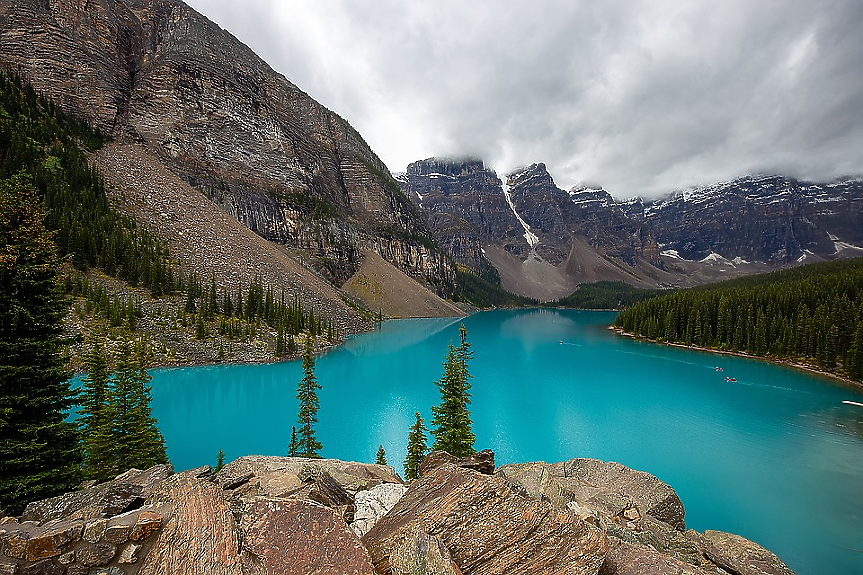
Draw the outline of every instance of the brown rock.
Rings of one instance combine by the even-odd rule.
[[[104,540],[117,545],[125,543],[129,540],[129,535],[132,528],[130,525],[120,524],[111,525],[109,524],[104,534]]]
[[[0,560],[0,575],[15,575],[16,573],[17,567],[16,563],[10,563]]]
[[[49,559],[45,559],[40,561],[22,566],[19,570],[20,575],[62,575],[64,570]]]
[[[717,531],[708,530],[703,533],[701,538],[705,554],[712,561],[727,571],[740,575],[794,575],[793,571],[773,553],[753,542],[741,536]]]
[[[77,561],[83,565],[89,567],[97,567],[106,565],[115,557],[117,549],[116,546],[109,543],[101,542],[93,544],[85,542],[76,547],[75,551]]]
[[[488,449],[485,449],[475,454],[465,458],[458,458],[444,451],[433,451],[426,456],[420,464],[419,472],[420,476],[428,473],[446,463],[453,464],[466,469],[470,469],[485,474],[494,474],[494,452]]]
[[[648,546],[628,543],[617,540],[613,541],[598,575],[708,575],[708,572],[698,567],[659,553],[654,549]]]
[[[49,535],[41,534],[30,538],[27,544],[26,557],[28,561],[37,561],[57,556],[60,554],[60,550],[53,538]]]
[[[455,562],[465,575],[476,573],[494,573],[595,574],[602,563],[608,544],[606,536],[599,530],[581,521],[568,510],[558,510],[546,503],[519,496],[503,478],[476,473],[448,463],[413,482],[396,506],[362,538],[379,573],[388,573],[391,567],[390,556],[394,547],[412,534],[423,532],[438,536],[450,551]]]
[[[137,562],[139,553],[141,549],[141,545],[133,543],[128,543],[121,551],[117,559],[118,564],[132,564]]]
[[[220,488],[208,480],[196,478],[188,474],[176,474],[161,484],[147,501],[148,506],[164,504],[171,506],[171,514],[143,560],[140,575],[150,575],[169,573],[205,573],[209,575],[238,575],[242,573],[234,518]]]
[[[448,550],[439,538],[421,532],[413,536],[408,536],[394,544],[390,556],[392,575],[461,575],[460,571],[453,561]]]
[[[589,486],[597,488],[607,496],[620,495],[630,500],[640,509],[642,514],[650,515],[680,530],[685,530],[684,511],[683,505],[673,488],[655,477],[643,471],[634,470],[614,462],[608,463],[593,459],[573,459],[565,462],[565,478],[577,480]],[[572,488],[567,482],[567,487]]]
[[[5,534],[2,538],[2,553],[11,558],[20,559],[24,558],[30,536],[27,532],[19,531],[14,531]]]
[[[325,493],[328,488],[320,489],[315,479],[315,470],[324,471],[347,493],[351,501],[358,491],[366,490],[382,483],[402,483],[401,479],[396,475],[392,467],[336,460],[262,456],[244,456],[228,464],[214,476],[215,481],[224,488],[230,487],[234,490],[233,497],[250,500],[257,496],[270,497],[282,497],[309,498],[310,493],[314,488],[320,493]],[[345,500],[341,494],[336,499]]]
[[[325,470],[313,465],[308,465],[302,469],[298,475],[298,478],[305,483],[313,482],[315,487],[309,491],[308,498],[331,508],[349,504],[353,502],[353,497]]]
[[[142,511],[138,516],[136,521],[129,535],[129,539],[133,541],[140,541],[147,538],[156,531],[161,528],[163,519],[161,515],[152,511]]]
[[[106,530],[108,522],[107,519],[101,518],[89,521],[84,524],[84,526],[82,538],[86,541],[92,543],[97,543],[103,536]]]
[[[338,573],[348,575],[361,574],[372,575],[374,571],[367,552],[341,519],[332,510],[313,502],[298,500],[257,498],[246,507],[242,521],[245,545],[256,559],[254,566],[247,560],[246,567],[254,572],[305,575],[311,573]]]
[[[70,565],[75,561],[75,557],[74,550],[67,552],[62,554],[58,556],[57,561],[60,565]]]
[[[170,465],[156,465],[145,471],[132,469],[112,480],[86,489],[27,504],[22,519],[44,522],[56,519],[79,519],[84,520],[100,517],[114,516],[142,503],[156,485],[174,472]]]

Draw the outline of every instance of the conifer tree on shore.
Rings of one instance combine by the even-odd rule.
[[[315,367],[314,346],[313,337],[308,333],[302,358],[302,367],[304,375],[298,386],[297,397],[299,401],[299,413],[298,418],[299,428],[298,455],[304,457],[311,457],[316,458],[320,457],[319,452],[322,448],[322,444],[316,439],[315,428],[319,403],[316,391],[322,387],[317,383],[314,371]]]
[[[386,453],[382,445],[379,445],[376,455],[376,459],[375,463],[379,465],[387,465]]]
[[[98,334],[92,348],[83,358],[87,373],[82,382],[82,389],[80,401],[81,409],[79,422],[83,443],[84,460],[83,465],[84,477],[104,481],[110,479],[114,470],[111,434],[112,426],[110,410],[108,403],[110,388],[110,374],[101,338]]]
[[[61,352],[62,319],[68,305],[61,294],[57,273],[58,260],[52,239],[43,222],[45,217],[32,182],[27,176],[19,175],[0,181],[0,508],[12,516],[20,513],[26,503],[75,489],[80,481],[81,453],[77,425],[66,421],[66,411],[74,402]]]
[[[443,450],[457,457],[467,457],[475,452],[473,446],[475,437],[471,429],[472,423],[468,406],[470,402],[470,375],[467,364],[472,357],[470,345],[467,341],[467,330],[463,324],[459,328],[460,342],[458,346],[449,345],[444,363],[444,374],[436,383],[440,391],[441,401],[439,405],[432,408],[433,417],[431,423],[435,428],[431,431],[434,437],[433,450]]]
[[[410,428],[408,436],[407,454],[404,461],[405,479],[416,479],[419,475],[419,467],[426,454],[427,449],[426,440],[426,429],[422,418],[419,412],[415,412],[415,423]]]

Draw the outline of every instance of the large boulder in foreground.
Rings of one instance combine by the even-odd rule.
[[[159,486],[147,501],[148,505],[168,505],[172,510],[172,514],[160,533],[158,538],[144,558],[139,575],[156,575],[166,573],[198,573],[212,575],[239,575],[243,574],[236,523],[231,508],[219,487],[210,481],[198,478],[187,471],[173,476]]]
[[[403,483],[391,466],[352,462],[330,459],[318,459],[294,457],[259,456],[244,456],[226,465],[215,475],[215,480],[223,489],[230,490],[238,497],[251,498],[260,496],[267,497],[290,497],[305,496],[316,487],[320,490],[322,480],[325,492],[333,486],[325,487],[329,481],[321,474],[325,473],[347,493],[352,497],[359,491],[367,490],[383,483]]]
[[[247,575],[267,574],[304,575],[316,573],[338,573],[344,575],[374,575],[374,570],[368,554],[354,534],[334,511],[318,503],[303,500],[257,498],[245,507],[241,524],[244,537],[244,547],[250,552],[244,555],[245,571]]]
[[[661,553],[649,546],[628,543],[612,537],[610,549],[600,570],[598,575],[709,575],[711,572]]]
[[[393,551],[423,533],[439,538],[450,552],[454,561],[463,574],[527,573],[596,575],[603,561],[608,545],[608,539],[602,531],[580,520],[567,509],[556,509],[547,503],[521,496],[503,479],[445,464],[432,472],[414,481],[396,506],[362,538],[378,573],[391,573],[391,556]]]
[[[793,571],[780,559],[776,555],[757,544],[741,536],[712,530],[707,530],[700,536],[705,555],[714,563],[728,572],[740,575],[794,575]]]
[[[153,489],[173,473],[173,468],[168,464],[154,466],[146,470],[131,469],[113,479],[86,489],[67,493],[62,495],[28,504],[22,516],[22,520],[41,522],[64,519],[74,519],[85,520],[102,517],[110,517],[141,506]]]
[[[646,472],[631,469],[618,463],[601,461],[593,459],[572,459],[565,462],[549,464],[541,462],[503,465],[495,472],[525,490],[533,498],[547,501],[556,506],[561,507],[573,502],[595,509],[606,517],[616,517],[630,521],[648,515],[681,531],[685,529],[683,504],[672,487]]]

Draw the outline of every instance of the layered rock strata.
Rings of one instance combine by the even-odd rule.
[[[0,63],[30,81],[35,88],[73,114],[85,118],[116,139],[138,142],[187,182],[208,196],[214,203],[264,238],[305,250],[313,256],[316,267],[339,285],[357,270],[362,246],[372,248],[405,272],[444,291],[452,279],[452,270],[431,241],[429,229],[414,205],[404,197],[385,166],[353,128],[270,67],[239,40],[179,0],[133,0],[129,2],[60,0],[54,1],[27,0],[0,4]],[[146,178],[137,184],[146,189]]]
[[[232,575],[334,573],[373,575],[451,575],[519,573],[613,575],[696,575],[734,573],[740,575],[792,575],[792,571],[773,553],[739,536],[713,531],[701,533],[685,529],[683,506],[672,488],[653,476],[617,464],[579,458],[555,464],[535,463],[505,465],[494,471],[493,454],[487,450],[461,461],[442,452],[432,453],[423,464],[424,474],[405,487],[391,467],[335,460],[253,456],[240,458],[214,474],[208,466],[175,474],[166,466],[130,471],[109,482],[29,505],[25,517],[0,519],[0,574],[115,575],[202,573]]]

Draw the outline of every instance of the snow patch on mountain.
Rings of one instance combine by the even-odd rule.
[[[536,246],[539,245],[539,237],[531,232],[530,226],[526,223],[517,211],[512,201],[510,191],[510,187],[507,179],[504,177],[502,180],[502,190],[507,203],[511,209],[517,220],[522,226],[525,231],[523,235],[532,251],[535,250]]]

